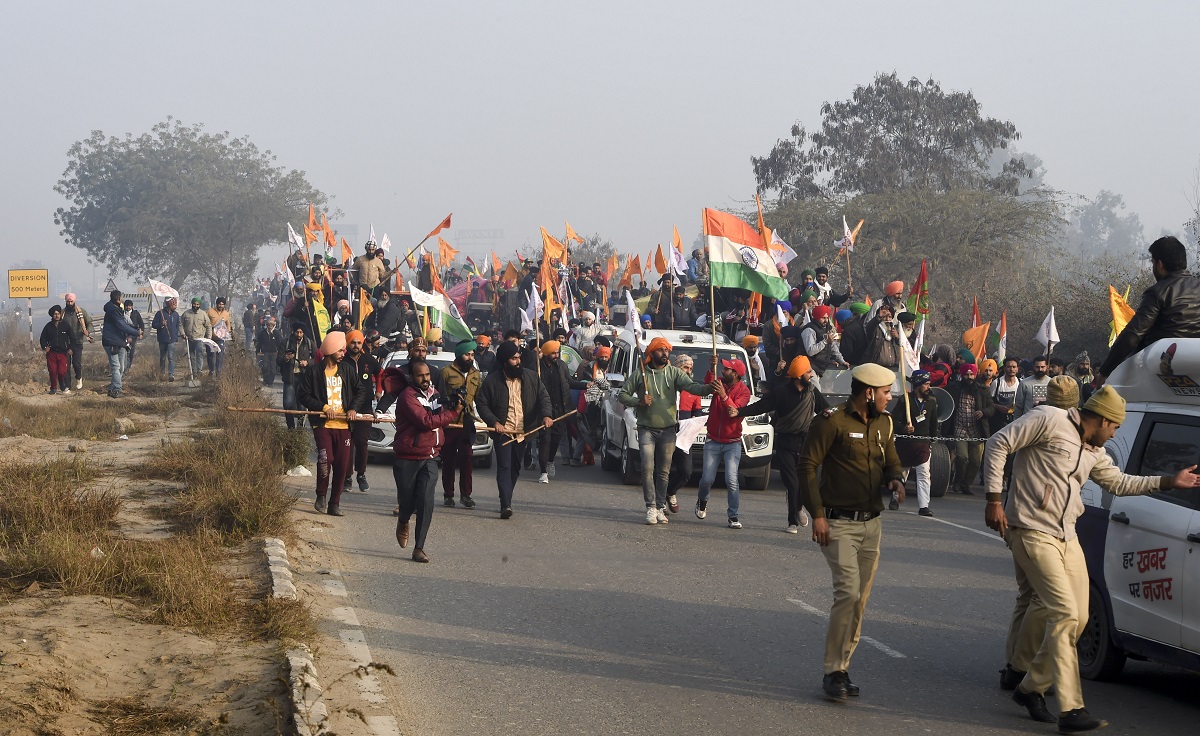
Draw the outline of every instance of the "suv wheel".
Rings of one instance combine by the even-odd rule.
[[[631,450],[628,445],[628,438],[626,438],[621,455],[621,464],[620,468],[623,484],[628,485],[639,485],[641,479]]]
[[[1126,655],[1114,642],[1107,612],[1099,590],[1093,582],[1089,587],[1089,620],[1077,644],[1078,662],[1081,676],[1088,679],[1105,681],[1115,679],[1121,672],[1126,661]]]
[[[599,454],[601,469],[607,471],[616,471],[620,469],[621,463],[615,455],[616,451],[609,439],[606,425],[602,430],[602,436],[600,442]]]

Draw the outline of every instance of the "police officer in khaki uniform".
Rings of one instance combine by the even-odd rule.
[[[859,689],[848,676],[849,663],[860,638],[862,618],[878,565],[881,535],[882,488],[885,484],[899,503],[905,496],[900,463],[895,450],[892,420],[886,409],[896,377],[893,371],[870,362],[852,370],[851,397],[843,404],[827,410],[816,418],[804,443],[799,464],[804,502],[813,519],[813,540],[820,545],[831,570],[834,593],[825,647],[823,689],[828,696],[839,701],[859,694]],[[818,485],[817,468],[822,467],[822,476]]]

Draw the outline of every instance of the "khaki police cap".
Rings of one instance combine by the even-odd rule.
[[[879,387],[892,386],[896,379],[894,372],[880,365],[872,363],[867,363],[855,367],[852,371],[853,378],[866,385],[872,387]]]

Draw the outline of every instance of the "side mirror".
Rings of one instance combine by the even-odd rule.
[[[624,376],[618,373],[605,373],[605,378],[613,388],[618,388],[624,385]]]

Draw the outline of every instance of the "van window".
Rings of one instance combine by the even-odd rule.
[[[1143,453],[1138,474],[1143,475],[1172,475],[1187,467],[1200,463],[1200,426],[1168,422],[1156,422],[1152,428]],[[1172,489],[1153,493],[1155,497],[1191,508],[1200,508],[1200,489]]]

